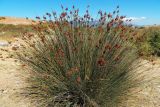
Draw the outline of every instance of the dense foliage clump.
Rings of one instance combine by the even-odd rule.
[[[140,42],[136,43],[137,48],[138,46],[139,51],[144,54],[144,57],[149,57],[153,55],[156,56],[160,56],[160,31],[159,27],[145,27],[147,28],[139,29],[137,31],[139,34],[139,41]]]
[[[157,31],[153,32],[149,41],[150,44],[153,50],[155,55],[160,56],[160,31]]]
[[[135,68],[139,67],[137,59],[142,55],[138,52],[135,46],[136,39],[136,35],[132,28],[133,27],[129,24],[131,20],[125,20],[125,16],[119,16],[119,5],[113,13],[108,13],[100,11],[98,13],[99,18],[95,19],[91,17],[88,8],[85,13],[83,17],[79,15],[79,10],[74,7],[70,11],[62,6],[62,13],[58,16],[56,12],[50,13],[46,13],[42,20],[40,17],[35,17],[39,20],[39,24],[33,26],[34,33],[24,33],[22,40],[24,41],[16,52],[19,59],[23,65],[21,66],[26,66],[30,71],[30,76],[28,80],[29,85],[26,90],[27,90],[26,94],[37,101],[41,106],[46,107],[92,107],[117,107],[126,99],[129,94],[130,90],[140,85],[142,81],[141,73],[136,75],[134,72]]]

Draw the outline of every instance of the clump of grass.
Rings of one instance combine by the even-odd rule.
[[[130,90],[140,85],[141,83],[142,76],[139,74],[136,75],[133,71],[140,65],[137,64],[133,65],[133,63],[138,63],[137,59],[139,58],[140,53],[138,53],[136,48],[133,43],[136,42],[135,33],[129,24],[125,24],[130,22],[132,20],[125,20],[128,22],[124,22],[126,16],[119,16],[119,5],[113,13],[108,13],[100,11],[98,13],[99,18],[97,19],[91,18],[88,7],[84,16],[79,16],[79,10],[74,7],[69,11],[67,7],[65,10],[62,5],[62,13],[58,16],[55,11],[52,14],[48,13],[41,20],[38,16],[39,24],[32,28],[37,32],[33,34],[29,33],[25,33],[22,39],[24,42],[16,53],[23,66],[27,65],[30,71],[30,76],[28,79],[29,86],[25,89],[27,90],[26,94],[37,101],[41,106],[46,107],[79,107],[117,107],[128,97]]]

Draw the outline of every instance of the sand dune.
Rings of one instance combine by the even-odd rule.
[[[7,24],[20,25],[29,25],[33,23],[33,20],[28,19],[24,18],[8,17],[0,17],[0,24]]]

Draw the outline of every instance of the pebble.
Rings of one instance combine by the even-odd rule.
[[[0,46],[8,46],[10,44],[6,41],[0,41]]]

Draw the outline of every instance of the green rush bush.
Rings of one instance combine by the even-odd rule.
[[[153,50],[154,55],[160,56],[160,30],[158,31],[156,31],[152,32],[151,36],[150,37],[149,43],[151,46]]]
[[[135,32],[131,29],[131,25],[125,23],[130,23],[131,20],[125,20],[125,16],[119,16],[119,5],[113,13],[108,13],[100,11],[98,13],[98,19],[91,18],[88,7],[83,17],[79,15],[79,9],[77,9],[73,6],[71,10],[65,9],[62,5],[62,12],[59,16],[56,12],[50,13],[46,13],[42,20],[40,17],[36,17],[39,22],[37,25],[33,25],[33,29],[36,33],[24,33],[22,40],[24,41],[21,45],[18,50],[15,48],[17,57],[21,62],[22,66],[26,66],[30,72],[30,77],[26,80],[29,84],[26,89],[26,95],[37,101],[40,106],[45,107],[118,107],[129,96],[130,90],[138,86],[143,82],[142,78],[140,74],[135,75],[134,70],[139,67],[137,59],[141,56],[134,45],[135,41],[136,43]],[[132,63],[136,63],[134,67]]]
[[[135,44],[138,50],[142,55],[143,53],[143,58],[147,59],[148,58],[151,56],[152,56],[153,50],[149,42],[151,33],[152,32],[148,29],[143,28],[141,32],[138,28],[138,31],[137,31],[139,34],[137,38],[138,43],[137,41]]]
[[[149,57],[153,55],[156,56],[160,56],[160,31],[158,27],[148,27],[150,28],[146,28],[142,29],[141,33],[139,35],[138,41],[140,42],[136,43],[137,48],[138,46],[139,51],[141,51],[144,55],[145,57]]]

